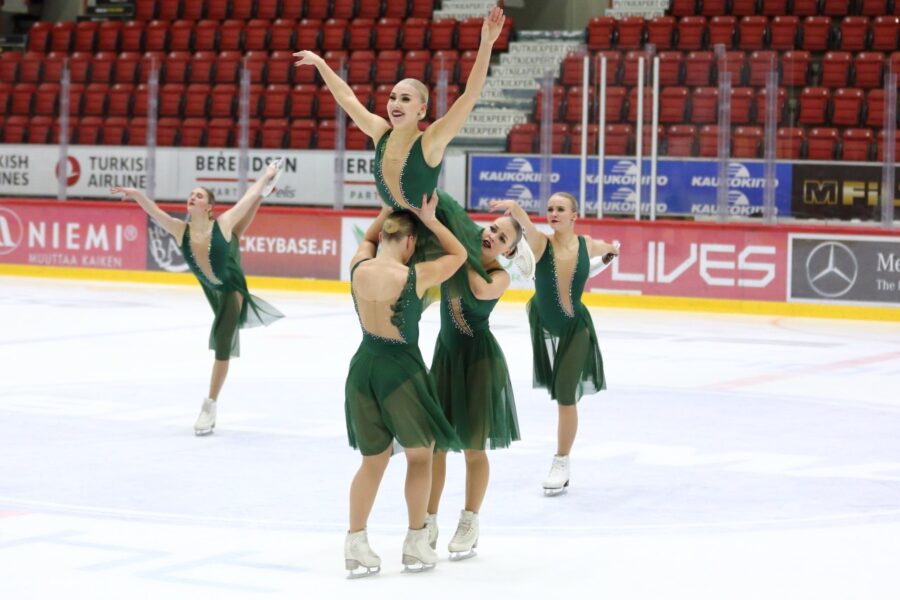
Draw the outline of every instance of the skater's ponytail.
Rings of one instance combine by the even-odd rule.
[[[400,240],[406,237],[416,235],[416,219],[410,211],[404,210],[394,212],[388,216],[382,226],[382,232],[384,241],[392,242]]]

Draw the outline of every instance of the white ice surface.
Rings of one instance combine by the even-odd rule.
[[[206,346],[212,314],[198,288],[0,278],[0,598],[434,598],[863,599],[900,597],[900,324],[593,308],[610,389],[581,401],[570,493],[545,499],[540,487],[555,448],[555,408],[543,391],[531,389],[530,346],[523,304],[499,304],[491,322],[511,367],[523,440],[491,454],[492,480],[482,512],[478,558],[450,564],[445,549],[463,501],[462,457],[452,456],[440,518],[442,559],[433,573],[402,576],[399,554],[407,520],[402,492],[405,465],[401,456],[392,459],[370,520],[370,542],[383,559],[382,574],[365,580],[344,580],[342,545],[347,525],[347,490],[359,456],[347,446],[343,412],[344,374],[361,336],[349,296],[259,291],[289,317],[268,328],[242,332],[242,357],[234,361],[221,399],[215,436],[195,439],[191,428],[207,386],[212,357]],[[422,322],[422,352],[429,363],[440,317],[432,306]]]

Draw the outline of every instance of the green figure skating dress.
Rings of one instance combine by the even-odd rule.
[[[210,336],[209,346],[218,361],[240,356],[239,329],[269,324],[285,316],[265,301],[249,293],[245,277],[240,264],[239,243],[238,236],[233,234],[230,242],[225,240],[217,221],[213,225],[208,251],[209,263],[216,282],[212,280],[200,269],[190,243],[190,224],[186,225],[181,243],[181,250],[190,269],[198,280],[213,310],[215,317]]]
[[[399,338],[384,337],[368,332],[360,321],[364,338],[351,361],[345,389],[345,412],[349,444],[365,455],[376,455],[387,449],[395,438],[403,448],[429,447],[433,442],[436,449],[451,450],[459,449],[460,443],[452,427],[441,411],[434,382],[425,365],[418,344],[418,326],[423,307],[422,299],[416,294],[416,274],[414,266],[409,266],[406,283],[398,298],[390,307],[392,313],[391,322],[399,331]],[[351,289],[356,310],[359,316],[359,306],[353,284],[353,277],[357,267],[365,261],[360,261],[351,270]]]
[[[573,314],[569,314],[563,307],[557,276],[557,268],[552,243],[548,240],[546,249],[536,266],[535,279],[535,294],[527,305],[533,348],[533,379],[534,387],[548,388],[553,399],[564,405],[574,405],[583,395],[595,393],[606,388],[601,355],[593,323],[588,309],[582,304],[581,299],[589,272],[589,255],[584,237],[578,236],[578,255],[569,290]]]
[[[492,449],[509,447],[511,441],[520,440],[513,390],[504,355],[489,327],[489,316],[499,300],[480,300],[471,295],[467,299],[451,296],[446,284],[442,286],[441,303],[441,326],[432,362],[432,371],[444,413],[456,429],[465,449],[484,450],[488,445]]]
[[[436,212],[437,219],[448,228],[466,249],[468,256],[468,264],[487,281],[492,281],[481,263],[482,228],[473,221],[465,211],[452,197],[442,190],[437,190],[439,200]],[[422,135],[414,141],[400,173],[400,189],[405,203],[415,208],[421,208],[423,195],[430,197],[436,188],[442,165],[432,167],[427,164],[422,149]],[[400,210],[405,208],[393,197],[384,180],[382,166],[387,141],[393,130],[389,129],[376,144],[375,159],[376,186],[383,202],[394,210]],[[438,242],[435,236],[425,227],[420,227],[417,237],[416,250],[409,264],[432,260],[446,253]],[[451,282],[451,287],[468,288],[456,275]],[[461,269],[458,273],[465,277],[465,270]]]

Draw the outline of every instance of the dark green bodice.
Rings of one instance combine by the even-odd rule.
[[[590,261],[586,242],[584,236],[578,236],[578,253],[576,265],[569,290],[573,314],[568,314],[563,308],[560,295],[560,286],[558,281],[555,256],[552,243],[548,240],[546,250],[537,264],[535,275],[535,294],[532,301],[539,313],[543,325],[554,335],[558,335],[578,313],[581,305],[581,299],[589,273]]]
[[[400,173],[400,187],[402,196],[401,200],[410,206],[417,208],[421,207],[423,195],[431,196],[432,192],[436,189],[442,165],[432,167],[426,163],[422,148],[422,136],[420,135],[414,142],[405,161]],[[382,170],[383,159],[387,141],[393,130],[389,129],[382,137],[377,144],[375,154],[375,176],[376,186],[383,201],[394,210],[406,208],[394,199],[384,180]]]
[[[185,228],[181,246],[181,250],[190,269],[204,288],[220,291],[239,289],[246,286],[239,262],[238,237],[233,235],[231,241],[226,241],[219,226],[218,221],[214,221],[208,249],[209,261],[213,274],[221,283],[213,283],[200,268],[192,250],[190,239],[191,228],[189,223]]]
[[[487,300],[480,300],[470,293],[461,296],[453,296],[449,285],[446,281],[441,287],[441,323],[440,336],[445,343],[452,344],[461,340],[470,339],[484,332],[489,330],[489,317],[499,299]]]
[[[387,345],[418,345],[419,325],[423,309],[423,302],[416,292],[417,279],[415,266],[408,266],[408,274],[406,282],[397,299],[391,307],[393,314],[390,321],[399,331],[403,341],[387,338],[368,332],[360,322],[364,337],[363,343],[369,343],[380,346]],[[355,291],[353,284],[353,276],[357,267],[368,259],[364,259],[355,265],[351,271],[351,292],[353,297],[355,310],[359,314]]]

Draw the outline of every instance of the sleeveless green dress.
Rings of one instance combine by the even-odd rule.
[[[482,229],[449,194],[441,190],[437,190],[439,201],[436,210],[436,215],[439,221],[446,226],[465,247],[468,255],[468,264],[489,283],[491,279],[481,263],[481,243]],[[430,197],[436,188],[442,165],[432,167],[427,164],[422,149],[422,135],[414,141],[400,173],[400,187],[403,198],[407,205],[417,208],[421,207],[423,195]],[[389,129],[376,144],[375,155],[375,182],[380,196],[385,204],[394,210],[405,209],[392,195],[384,180],[382,168],[385,149],[389,137],[393,130]],[[416,251],[411,259],[410,264],[431,260],[446,253],[430,230],[420,227],[417,233]],[[468,284],[455,275],[449,286],[461,294],[468,289]],[[460,270],[457,275],[465,276],[465,270]]]
[[[233,235],[230,242],[225,240],[217,221],[213,225],[208,251],[210,267],[219,284],[211,281],[198,265],[190,244],[190,223],[185,228],[181,243],[181,250],[190,269],[198,280],[215,315],[208,347],[214,351],[217,361],[240,356],[239,329],[269,324],[285,316],[265,301],[249,293],[245,277],[240,264],[239,241],[237,235]]]
[[[465,449],[483,450],[489,445],[491,449],[508,447],[512,441],[520,440],[513,389],[504,355],[489,327],[489,317],[498,300],[480,300],[471,295],[467,298],[452,297],[445,283],[442,287],[441,304],[441,326],[432,361],[432,371],[444,413],[456,429]],[[466,272],[465,266],[459,270]]]
[[[419,325],[423,304],[416,292],[416,267],[411,265],[408,270],[407,281],[397,300],[391,307],[393,314],[391,321],[399,330],[402,340],[381,337],[365,330],[360,319],[363,336],[361,344],[351,360],[345,388],[345,414],[349,443],[364,455],[376,455],[388,448],[394,439],[405,448],[427,447],[433,443],[438,450],[459,450],[460,443],[456,434],[440,408],[434,382],[425,365],[418,345]],[[353,282],[353,276],[357,267],[365,261],[359,261],[351,271],[351,289],[355,310],[359,313]]]
[[[583,395],[595,393],[606,388],[602,359],[593,323],[589,311],[580,300],[589,274],[589,255],[584,237],[578,236],[579,249],[570,289],[572,315],[567,314],[562,305],[557,280],[556,262],[552,244],[548,241],[546,250],[536,265],[535,280],[535,294],[527,305],[533,350],[533,379],[534,387],[548,388],[552,398],[563,405],[575,405]]]

